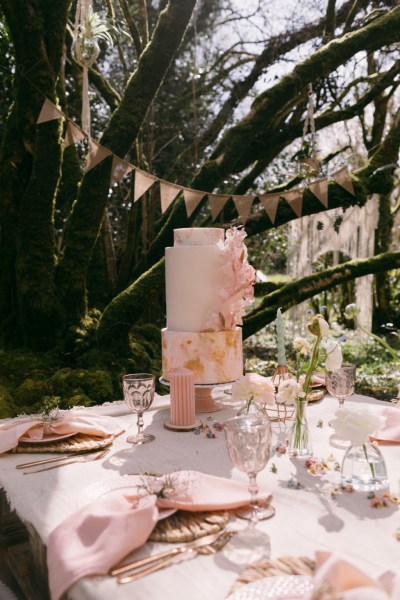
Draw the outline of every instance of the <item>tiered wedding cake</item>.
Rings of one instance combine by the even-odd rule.
[[[174,230],[174,247],[166,248],[166,293],[167,327],[162,330],[162,357],[163,377],[168,380],[173,369],[184,367],[193,371],[195,384],[215,384],[234,381],[243,374],[242,329],[236,325],[241,324],[245,309],[253,300],[254,269],[247,263],[247,250],[244,244],[245,232],[235,228],[228,230],[224,240],[224,230],[217,228],[190,228]]]

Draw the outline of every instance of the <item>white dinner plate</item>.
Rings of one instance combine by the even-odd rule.
[[[313,579],[309,576],[296,576],[276,576],[263,578],[241,587],[227,598],[227,600],[303,600],[306,594],[311,592],[313,588]]]
[[[50,442],[57,441],[65,439],[72,437],[79,432],[71,432],[64,434],[46,434],[40,439],[35,439],[28,437],[22,437],[18,440],[21,442],[35,444],[41,444],[41,443],[45,444]]]

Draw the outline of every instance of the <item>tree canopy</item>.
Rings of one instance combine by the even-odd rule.
[[[93,134],[103,147],[159,178],[206,192],[236,195],[286,191],[309,179],[309,173],[298,170],[291,157],[310,151],[304,131],[309,85],[315,94],[315,124],[319,138],[322,173],[357,156],[352,174],[354,197],[332,180],[329,184],[329,209],[364,204],[372,194],[383,207],[394,188],[400,139],[400,119],[398,109],[400,8],[395,1],[318,2],[291,10],[273,25],[279,4],[258,0],[244,7],[238,2],[223,0],[95,0],[94,9],[108,34],[98,37],[100,55],[89,71]],[[69,0],[54,2],[0,0],[1,88],[0,211],[0,327],[2,347],[61,352],[64,357],[100,351],[106,356],[114,350],[124,357],[156,355],[140,326],[153,322],[158,328],[163,320],[163,258],[165,246],[172,244],[173,228],[209,225],[212,221],[205,198],[189,218],[181,194],[162,215],[156,185],[137,202],[133,201],[133,177],[110,187],[112,157],[107,157],[89,172],[84,170],[85,147],[76,145],[64,149],[65,123],[62,119],[36,124],[45,97],[75,121],[80,122],[82,71],[74,59],[73,30],[76,3]],[[266,296],[259,307],[246,318],[245,334],[253,333],[274,318],[277,306],[287,307],[341,281],[369,273],[380,273],[399,266],[399,254],[383,244],[379,256],[289,284]],[[257,199],[245,227],[251,237],[298,218],[288,203],[281,201],[273,224]],[[327,210],[308,188],[303,195],[303,215]],[[239,221],[231,199],[217,219],[225,228]],[[391,219],[387,203],[381,218]]]

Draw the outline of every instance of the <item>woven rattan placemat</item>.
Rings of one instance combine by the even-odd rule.
[[[313,390],[307,394],[307,398],[308,402],[313,402],[321,400],[325,395],[326,393],[326,388],[321,388],[323,389],[319,389]]]
[[[263,578],[272,576],[293,575],[307,575],[312,576],[315,569],[315,562],[307,557],[296,557],[287,556],[276,559],[260,562],[250,566],[241,572],[236,581],[230,590],[228,596],[237,590],[242,586]]]
[[[225,528],[231,515],[228,511],[199,512],[178,511],[169,517],[158,522],[149,539],[152,541],[174,543],[180,543],[189,542],[194,540],[219,531]]]
[[[109,435],[105,437],[96,437],[85,434],[77,434],[70,438],[46,443],[28,443],[20,442],[16,448],[9,451],[13,453],[70,453],[79,452],[99,449],[104,448],[112,444],[115,436],[113,435]]]

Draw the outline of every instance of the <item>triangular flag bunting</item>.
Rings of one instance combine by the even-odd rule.
[[[90,140],[90,152],[87,154],[85,167],[85,171],[88,172],[101,162],[108,156],[112,155],[111,151],[92,140]]]
[[[52,102],[46,98],[44,102],[36,123],[38,124],[52,120],[58,119],[64,116],[63,112]]]
[[[254,199],[254,195],[243,195],[241,196],[233,195],[232,198],[241,221],[243,225],[245,225],[251,209]]]
[[[305,157],[299,160],[299,164],[302,166],[303,165],[306,167],[310,174],[315,175],[319,174],[320,168],[320,163],[317,159],[310,157]]]
[[[183,188],[180,186],[168,182],[160,181],[160,187],[161,209],[162,213],[166,213],[165,212],[174,200],[179,193]]]
[[[68,120],[64,143],[64,150],[69,146],[74,144],[86,138],[86,134],[74,123],[70,120]]]
[[[189,189],[184,188],[183,192],[187,215],[188,219],[197,207],[202,199],[205,195],[205,192]]]
[[[218,194],[208,194],[208,200],[212,217],[212,220],[215,220],[218,215],[224,207],[227,201],[230,197],[230,195]]]
[[[134,194],[134,201],[135,203],[158,179],[139,169],[135,169]]]
[[[331,175],[330,178],[340,185],[342,187],[351,194],[355,196],[355,193],[350,174],[346,165],[339,170]]]
[[[302,212],[303,194],[302,189],[298,188],[289,191],[281,194],[289,204],[297,216],[300,217],[302,216]]]
[[[270,220],[274,224],[276,217],[277,210],[280,196],[280,193],[270,194],[259,195],[259,199],[263,206]]]
[[[328,208],[328,181],[326,177],[317,180],[309,184],[308,186],[313,195],[316,196],[325,207]]]
[[[111,171],[110,186],[111,186],[117,183],[130,172],[134,169],[133,165],[114,155],[113,158]]]

